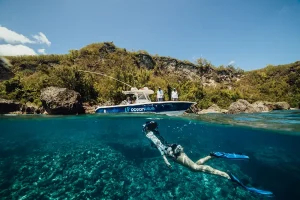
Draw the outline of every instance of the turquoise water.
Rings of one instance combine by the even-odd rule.
[[[157,150],[152,148],[142,132],[142,124],[149,120],[156,120],[159,124],[159,131],[168,142],[181,144],[191,159],[196,160],[207,155],[212,151],[243,152],[251,157],[251,161],[236,161],[221,159],[214,159],[206,163],[211,166],[224,171],[229,170],[246,184],[259,188],[273,191],[277,199],[300,199],[300,192],[298,188],[300,181],[300,116],[299,111],[288,111],[257,114],[184,116],[185,117],[170,117],[162,115],[111,115],[59,116],[0,116],[0,199],[261,199],[265,197],[257,196],[242,189],[226,179],[213,175],[202,173],[193,172],[171,161],[173,169],[167,168]]]

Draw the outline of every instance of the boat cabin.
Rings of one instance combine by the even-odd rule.
[[[154,91],[149,89],[147,88],[149,87],[143,87],[145,88],[138,89],[134,87],[132,87],[130,91],[122,91],[123,94],[128,95],[134,95],[134,96],[136,99],[134,103],[134,104],[143,103],[147,103],[151,102],[151,99],[149,97],[150,94],[154,94]]]

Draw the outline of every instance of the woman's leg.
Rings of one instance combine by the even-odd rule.
[[[226,173],[219,170],[213,168],[207,165],[199,165],[193,162],[185,153],[181,153],[177,158],[175,161],[180,164],[186,167],[195,172],[203,172],[212,174],[217,175],[224,177],[228,179],[230,179],[230,176]]]
[[[196,164],[200,165],[204,164],[204,163],[214,157],[210,156],[207,156],[203,158],[202,158],[197,161],[196,160]]]

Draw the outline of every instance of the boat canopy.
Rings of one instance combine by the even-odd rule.
[[[128,94],[132,94],[143,93],[147,95],[154,94],[154,91],[149,89],[147,88],[149,87],[140,88],[142,89],[137,89],[136,87],[132,87],[130,91],[122,91],[122,93],[128,95]]]
[[[142,89],[137,89],[136,87],[132,87],[130,91],[122,91],[123,94],[128,95],[134,95],[136,98],[135,103],[146,103],[151,102],[151,99],[149,97],[150,94],[154,94],[154,91],[149,89],[147,88],[149,87],[140,88]]]

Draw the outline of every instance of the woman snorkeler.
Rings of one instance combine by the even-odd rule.
[[[159,125],[154,121],[148,121],[143,126],[143,130],[145,135],[160,152],[166,165],[170,168],[172,168],[171,164],[169,163],[168,158],[170,158],[177,163],[189,169],[194,172],[203,172],[212,174],[220,176],[232,181],[238,184],[248,191],[253,192],[257,194],[265,195],[269,197],[273,196],[272,192],[245,186],[242,182],[233,175],[231,173],[227,173],[211,167],[207,165],[203,165],[204,163],[213,158],[217,158],[240,159],[249,159],[249,157],[245,155],[233,153],[217,152],[213,152],[208,156],[202,158],[195,162],[193,161],[186,155],[182,146],[178,144],[170,144],[166,142],[157,129]]]

